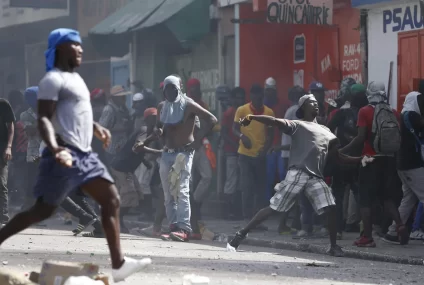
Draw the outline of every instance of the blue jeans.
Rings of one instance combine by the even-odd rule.
[[[170,191],[170,185],[168,176],[171,169],[176,160],[176,158],[179,153],[168,153],[164,152],[161,157],[159,169],[160,176],[164,193],[164,201],[167,217],[169,224],[186,231],[191,232],[190,218],[191,214],[190,201],[190,181],[194,152],[184,152],[185,160],[185,166],[181,173],[180,182],[180,189],[176,202]]]
[[[412,229],[412,231],[415,231],[421,229],[421,222],[423,214],[423,204],[424,203],[420,202],[416,211],[416,213]]]
[[[267,171],[266,178],[266,199],[269,200],[274,196],[275,178],[277,173],[280,180],[281,181],[284,179],[285,173],[283,162],[283,158],[281,156],[281,152],[274,152],[267,154],[266,161],[267,165],[266,167]]]
[[[239,155],[238,160],[240,171],[240,188],[242,192],[242,203],[243,215],[245,219],[251,219],[256,212],[269,204],[264,193],[266,165],[265,157],[252,157],[240,154]]]
[[[309,200],[303,192],[299,197],[299,201],[301,212],[301,218],[302,230],[304,230],[309,233],[312,233],[314,224],[315,224],[315,212]]]

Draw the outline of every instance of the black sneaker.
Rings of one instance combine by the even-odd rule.
[[[77,236],[87,228],[95,223],[97,220],[98,219],[94,218],[90,215],[88,219],[86,221],[82,222],[79,223],[81,224],[78,224],[77,228],[72,231],[72,233],[75,235],[73,236]]]
[[[392,244],[395,244],[399,245],[400,243],[399,237],[398,236],[394,236],[389,234],[385,234],[385,235],[382,239],[384,242]]]
[[[243,234],[239,232],[238,231],[235,235],[235,236],[229,243],[230,246],[236,249],[237,249],[242,242],[247,236],[247,234]]]
[[[339,245],[335,245],[331,246],[330,244],[328,251],[327,249],[327,254],[331,256],[338,257],[343,257],[344,255],[344,253],[342,249]]]

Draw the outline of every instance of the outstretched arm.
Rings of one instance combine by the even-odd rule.
[[[348,153],[355,149],[360,148],[364,143],[366,139],[367,133],[367,127],[358,127],[358,133],[356,137],[347,145],[340,150],[341,153]]]
[[[249,115],[244,118],[241,123],[242,125],[254,120],[264,124],[268,126],[275,127],[277,127],[285,133],[289,133],[292,131],[292,127],[290,125],[291,120],[282,119],[278,119],[274,117],[270,116],[262,115]]]
[[[362,157],[352,157],[344,154],[339,150],[340,144],[339,139],[335,138],[330,142],[329,147],[329,152],[330,160],[333,159],[339,164],[358,164],[362,161]]]

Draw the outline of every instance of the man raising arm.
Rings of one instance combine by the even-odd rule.
[[[300,108],[296,113],[297,117],[303,120],[297,121],[278,119],[270,116],[250,115],[241,120],[240,125],[245,126],[255,121],[271,126],[279,127],[283,132],[293,137],[290,152],[289,170],[285,180],[275,186],[276,193],[270,201],[270,205],[259,211],[246,227],[239,231],[229,245],[233,248],[237,249],[246,236],[248,232],[264,221],[275,212],[288,212],[295,203],[299,194],[303,193],[308,197],[312,204],[315,211],[319,214],[328,213],[328,226],[330,234],[330,246],[327,253],[334,256],[343,256],[341,248],[336,243],[336,225],[335,202],[331,190],[324,181],[324,168],[327,161],[331,161],[335,158],[339,161],[350,163],[359,163],[361,158],[352,158],[340,155],[337,149],[338,145],[337,138],[325,127],[316,123],[316,119],[319,110],[318,103],[313,95],[306,95],[300,98],[299,103]]]

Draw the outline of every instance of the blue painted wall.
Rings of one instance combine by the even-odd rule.
[[[393,0],[352,0],[352,7],[355,7],[367,5],[378,4],[386,2],[390,2]]]

